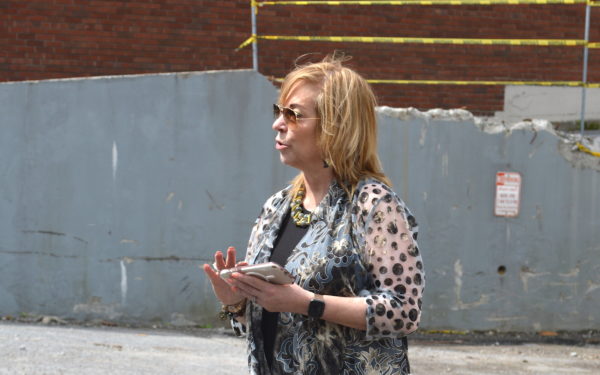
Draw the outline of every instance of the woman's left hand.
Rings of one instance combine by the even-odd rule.
[[[252,276],[237,272],[232,274],[231,284],[243,295],[271,312],[288,312],[306,314],[307,312],[309,301],[313,298],[313,294],[296,284],[277,285]]]

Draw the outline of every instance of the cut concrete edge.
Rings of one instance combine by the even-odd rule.
[[[427,121],[437,120],[450,121],[472,121],[475,126],[481,130],[489,134],[495,134],[502,133],[509,134],[514,130],[518,130],[545,131],[556,136],[556,137],[565,142],[574,143],[578,141],[582,141],[580,135],[555,130],[551,121],[543,119],[530,119],[512,122],[493,117],[479,117],[464,109],[433,109],[426,111],[421,111],[415,108],[410,107],[406,108],[396,108],[385,106],[381,106],[376,108],[377,113],[387,116],[404,120],[419,119]],[[585,137],[583,142],[586,142],[594,151],[599,152],[600,142],[594,142],[599,136]]]
[[[514,122],[510,122],[492,117],[479,117],[464,109],[433,109],[426,111],[421,111],[415,108],[396,108],[385,106],[375,108],[378,114],[406,121],[418,119],[426,122],[438,120],[445,121],[455,121],[472,122],[479,130],[489,134],[502,134],[509,135],[515,130],[528,130],[535,132],[545,131],[556,137],[559,144],[558,149],[562,156],[575,167],[591,168],[600,171],[600,158],[591,154],[579,150],[578,143],[595,153],[600,153],[600,136],[584,136],[583,139],[580,135],[555,130],[551,121],[543,119],[531,119]]]
[[[173,72],[155,73],[130,74],[122,75],[109,75],[87,76],[61,78],[57,78],[34,80],[12,81],[0,82],[0,85],[6,85],[27,83],[34,84],[48,82],[68,82],[88,80],[107,80],[126,79],[150,76],[176,76],[184,78],[201,75],[210,74],[235,73],[244,72],[254,72],[254,69],[232,69],[228,70],[218,70],[196,71]]]
[[[412,107],[404,108],[397,108],[386,106],[380,106],[376,108],[377,113],[391,117],[394,117],[402,120],[421,119],[428,121],[431,120],[443,120],[466,121],[472,120],[476,117],[470,112],[463,109],[431,109],[425,112],[424,112]]]
[[[533,119],[510,123],[501,119],[490,117],[479,117],[475,116],[469,111],[462,109],[432,109],[425,112],[419,110],[411,107],[407,108],[394,108],[386,106],[377,107],[377,112],[384,115],[398,118],[402,120],[421,119],[427,121],[435,120],[454,121],[471,121],[481,130],[489,134],[510,133],[514,130],[525,129],[536,131],[545,131],[563,138],[553,127],[550,121],[542,119]],[[568,136],[568,134],[563,135]]]

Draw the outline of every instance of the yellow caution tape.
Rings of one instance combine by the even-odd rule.
[[[422,44],[446,44],[463,45],[467,44],[484,45],[505,45],[522,46],[526,45],[533,46],[582,46],[587,44],[584,40],[567,40],[551,39],[547,40],[531,39],[490,39],[448,38],[429,38],[407,37],[381,37],[325,36],[280,36],[262,35],[255,38],[270,40],[287,40],[310,41],[335,42],[352,42],[373,43]]]
[[[589,84],[585,85],[581,82],[575,81],[469,81],[447,80],[388,80],[375,79],[367,81],[370,83],[375,84],[409,84],[432,85],[484,85],[488,86],[493,85],[501,85],[505,86],[516,85],[547,86],[559,86],[580,87],[584,86],[588,87]]]
[[[257,36],[255,35],[253,35],[250,37],[238,46],[238,48],[236,48],[236,51],[240,50],[249,45],[257,40]]]
[[[518,86],[522,85],[537,86],[560,86],[575,87],[600,88],[600,83],[589,83],[585,84],[578,81],[468,81],[446,80],[396,80],[374,79],[367,79],[368,82],[372,84],[403,84],[426,85],[487,85],[485,86],[497,85],[510,86],[508,85]],[[284,78],[273,78],[272,80],[279,82],[283,82]]]
[[[459,335],[465,335],[469,333],[469,331],[449,330],[421,330],[418,332],[426,334],[440,334]]]
[[[590,0],[426,0],[419,0],[385,1],[379,1],[375,0],[371,1],[318,1],[267,1],[257,2],[257,6],[274,5],[330,5],[334,6],[345,5],[428,5],[529,5],[564,4],[585,4]]]
[[[447,44],[462,45],[466,44],[485,45],[511,45],[520,46],[524,45],[537,46],[586,46],[589,48],[600,48],[600,42],[586,43],[585,40],[569,40],[551,39],[547,40],[529,39],[488,39],[460,38],[427,38],[405,37],[362,37],[340,36],[263,36],[252,35],[237,48],[237,50],[244,48],[258,39],[275,40],[321,41],[338,42],[386,43],[407,44]]]
[[[541,46],[586,46],[589,48],[600,48],[600,42],[588,43],[583,40],[562,40],[510,39],[479,39],[437,38],[387,37],[372,37],[326,36],[262,36],[252,35],[235,50],[240,50],[259,39],[274,40],[322,41],[339,42],[387,43],[406,44],[410,43],[415,44],[447,44],[462,45],[466,44],[485,45],[511,45],[520,46],[524,45]]]
[[[600,152],[595,152],[591,150],[579,142],[577,142],[577,145],[580,151],[590,154],[597,157],[600,157]]]

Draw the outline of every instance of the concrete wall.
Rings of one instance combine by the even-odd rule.
[[[548,130],[539,129],[532,124],[520,124],[510,131],[494,124],[482,124],[464,111],[431,111],[425,114],[416,111],[383,109],[381,151],[386,169],[395,182],[398,190],[416,213],[422,232],[420,241],[427,273],[424,326],[440,328],[521,330],[562,329],[574,330],[597,327],[600,323],[600,275],[600,158],[571,152],[571,145]],[[515,218],[494,217],[495,174],[500,171],[521,172],[522,179],[520,215]]]
[[[24,311],[85,319],[98,318],[149,321],[156,319],[162,321],[201,320],[203,316],[214,316],[215,306],[210,287],[198,265],[209,261],[215,250],[235,245],[245,250],[250,227],[260,210],[260,203],[291,175],[279,162],[273,150],[273,133],[270,127],[271,105],[277,92],[263,76],[246,71],[216,72],[14,83],[0,85],[0,162],[0,314],[14,314]]]
[[[37,313],[72,318],[186,324],[213,322],[217,304],[198,264],[209,261],[213,251],[233,244],[244,250],[251,224],[266,197],[285,184],[295,171],[282,167],[273,148],[270,108],[277,91],[265,78],[251,71],[211,72],[0,84],[0,314]],[[479,121],[463,111],[429,111],[381,109],[381,154],[387,172],[418,219],[421,230],[420,243],[427,271],[424,328],[529,330],[538,329],[582,329],[598,327],[600,302],[600,202],[599,197],[600,163],[591,156],[571,153],[568,145],[551,132],[525,129],[493,134],[480,129]],[[493,217],[494,175],[503,169],[523,174],[521,216],[511,219]],[[497,271],[501,265],[507,270],[502,276]]]

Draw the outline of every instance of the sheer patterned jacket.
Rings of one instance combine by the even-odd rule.
[[[293,250],[285,267],[295,278],[295,282],[304,288],[317,294],[353,297],[362,295],[366,300],[366,332],[294,313],[280,313],[277,329],[272,374],[407,374],[409,370],[405,336],[416,330],[420,320],[424,277],[423,265],[417,242],[417,223],[405,205],[390,188],[378,180],[367,179],[360,182],[351,200],[337,182],[332,183],[326,196],[313,213],[313,219],[306,234]],[[245,260],[251,264],[267,262],[284,216],[290,205],[289,186],[270,197],[265,204],[251,233]],[[270,374],[262,347],[261,317],[263,308],[248,302],[246,314],[247,327],[233,320],[234,331],[247,334],[250,374]]]

